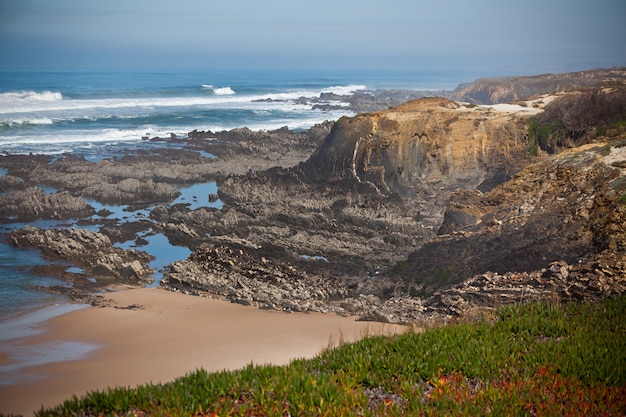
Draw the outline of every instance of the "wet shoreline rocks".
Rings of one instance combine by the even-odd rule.
[[[37,219],[58,219],[77,218],[91,216],[94,212],[93,208],[88,205],[82,198],[72,195],[67,191],[56,192],[48,194],[43,189],[36,187],[30,187],[23,189],[19,189],[7,194],[0,194],[0,221],[4,223],[13,222],[25,222]]]
[[[72,227],[45,230],[28,227],[10,233],[8,239],[13,246],[38,248],[47,256],[83,267],[85,276],[140,285],[148,281],[150,256],[138,250],[118,248],[113,244],[157,232],[194,252],[164,268],[162,286],[173,291],[221,298],[247,305],[284,311],[325,312],[356,316],[369,320],[408,324],[457,321],[467,312],[525,300],[592,300],[624,293],[626,207],[621,200],[626,191],[623,139],[594,138],[598,143],[552,155],[529,153],[528,115],[471,106],[441,98],[429,98],[319,125],[307,131],[253,132],[246,128],[223,132],[190,132],[187,138],[148,138],[164,148],[91,162],[72,155],[55,158],[35,156],[8,156],[0,158],[0,166],[9,172],[3,177],[1,198],[32,205],[36,217],[57,207],[36,186],[52,187],[67,203],[67,210],[55,210],[58,218],[76,216],[86,198],[147,208],[146,218],[130,222],[108,219],[105,212],[80,221],[100,228],[98,233]],[[222,209],[173,204],[179,185],[215,180],[219,191],[199,198],[222,200]],[[22,210],[16,205],[3,215],[7,224]],[[63,270],[55,273],[76,281]],[[169,143],[185,149],[167,149]]]
[[[99,278],[107,278],[123,283],[138,285],[144,285],[152,282],[151,274],[155,271],[147,265],[152,260],[152,256],[144,252],[133,250],[125,250],[115,247],[107,236],[101,233],[80,228],[44,229],[28,226],[10,233],[8,239],[14,246],[22,248],[36,248],[41,250],[43,256],[49,259],[68,261],[84,270],[84,275]]]
[[[196,250],[187,260],[175,262],[168,267],[168,271],[161,283],[163,288],[191,294],[210,294],[236,303],[270,309],[293,312],[330,312],[330,307],[326,301],[330,299],[339,299],[346,296],[347,290],[340,281],[334,282],[316,278],[288,263],[272,258],[267,258],[262,255],[263,251],[253,250],[241,245],[206,245]]]

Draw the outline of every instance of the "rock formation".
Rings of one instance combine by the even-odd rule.
[[[620,139],[594,138],[598,143],[552,155],[531,155],[527,119],[538,111],[520,108],[514,113],[494,107],[466,106],[444,99],[421,99],[391,109],[339,120],[318,150],[306,161],[291,169],[276,169],[220,179],[220,194],[224,210],[185,212],[175,209],[158,211],[157,220],[185,224],[202,235],[210,232],[212,244],[235,251],[242,244],[251,251],[246,268],[266,250],[265,260],[281,259],[308,277],[292,279],[340,288],[342,300],[323,299],[327,311],[361,315],[364,319],[405,323],[432,319],[451,320],[470,306],[490,308],[503,302],[549,298],[556,294],[561,299],[595,299],[624,292],[625,211],[622,200],[626,189],[626,176],[621,166],[625,148]],[[215,288],[208,291],[267,308],[286,308],[281,304],[251,295],[257,291],[277,297],[291,290],[288,284],[266,280],[242,282],[225,274],[214,277],[221,261],[203,255],[206,247],[165,274],[164,285],[172,280],[177,288]],[[304,301],[297,310],[321,309]]]
[[[512,77],[496,77],[479,79],[473,82],[459,85],[451,95],[452,100],[478,104],[488,104],[507,103],[525,99],[542,94],[553,94],[561,92],[579,90],[590,87],[623,85],[626,81],[626,68],[613,68],[567,73]]]
[[[612,146],[596,144],[574,149],[528,166],[509,181],[486,193],[475,190],[458,190],[452,196],[437,237],[409,256],[408,261],[398,266],[398,274],[420,288],[437,288],[459,282],[485,271],[503,273],[539,270],[554,261],[563,261],[572,264],[583,258],[608,251],[623,257],[626,249],[626,208],[619,200],[626,192],[626,170],[612,166],[612,159],[626,159],[626,143],[618,142]]]
[[[223,132],[190,132],[187,138],[153,138],[145,140],[183,147],[139,152],[94,163],[69,155],[58,158],[14,155],[0,158],[0,165],[9,172],[0,179],[1,221],[8,223],[18,218],[66,218],[93,213],[81,197],[121,204],[155,204],[148,217],[126,224],[90,218],[85,223],[102,225],[98,233],[76,228],[42,230],[27,227],[9,234],[12,245],[40,248],[47,257],[69,261],[85,269],[85,276],[139,284],[149,280],[148,255],[137,251],[126,251],[111,245],[147,233],[163,233],[170,241],[193,249],[192,255],[167,267],[161,285],[177,291],[224,298],[244,304],[289,311],[317,311],[359,315],[362,319],[401,323],[424,323],[457,320],[467,312],[525,300],[591,300],[623,293],[626,287],[626,129],[623,122],[626,97],[623,93],[624,69],[479,82],[458,89],[459,102],[443,98],[427,98],[322,124],[302,133],[281,129],[271,132],[253,132],[246,128]],[[223,209],[168,204],[177,196],[176,186],[216,179],[219,195],[202,197],[222,200]],[[477,106],[466,102],[495,102],[568,89],[563,99],[542,97],[506,106]],[[572,114],[591,115],[597,103],[609,103],[612,110],[579,125],[569,123]],[[604,87],[574,93],[570,88],[593,85]],[[60,191],[49,195],[34,186],[42,184]]]
[[[409,196],[432,186],[454,189],[460,187],[477,187],[482,183],[517,170],[526,160],[528,144],[524,119],[516,115],[478,107],[466,107],[447,99],[433,98],[416,100],[384,111],[340,119],[322,145],[311,158],[300,167],[307,179],[320,182],[334,182],[350,180],[371,185],[382,194],[398,193]]]
[[[95,212],[82,198],[73,196],[67,191],[56,192],[48,194],[43,189],[35,187],[30,187],[23,190],[18,190],[7,192],[0,194],[0,222],[6,223],[12,221],[17,221],[24,222],[39,219],[79,218],[91,215]]]
[[[124,250],[113,246],[109,238],[101,233],[95,233],[85,229],[76,228],[58,229],[41,229],[28,226],[20,230],[13,231],[9,236],[9,241],[15,246],[23,248],[37,248],[41,250],[44,256],[50,259],[69,261],[84,269],[86,276],[108,278],[107,285],[117,281],[122,283],[143,284],[152,282],[151,274],[155,272],[146,264],[153,258],[146,253],[134,250]]]
[[[166,278],[162,284],[166,288],[189,293],[200,294],[204,293],[224,298],[237,303],[287,311],[309,311],[326,312],[330,310],[328,300],[342,298],[348,293],[341,281],[334,282],[327,280],[314,279],[292,265],[262,256],[263,251],[251,251],[247,246],[233,245],[217,245],[212,247],[206,246],[201,247],[185,261],[174,262],[170,267]]]

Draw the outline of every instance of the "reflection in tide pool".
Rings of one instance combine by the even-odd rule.
[[[148,219],[150,212],[155,206],[151,206],[146,208],[130,211],[128,205],[114,205],[104,204],[92,199],[85,199],[86,203],[92,207],[97,213],[104,209],[110,213],[105,216],[105,219],[123,221],[132,221],[142,219]],[[94,219],[100,217],[99,215],[95,215]]]
[[[195,184],[189,187],[179,188],[181,194],[176,200],[171,203],[171,205],[182,204],[189,204],[189,210],[195,210],[202,207],[212,207],[218,209],[222,209],[223,203],[219,200],[212,202],[209,201],[209,195],[213,194],[217,194],[217,186],[215,182],[211,182],[207,183],[203,183]]]
[[[43,259],[39,250],[25,250],[16,248],[8,243],[0,235],[0,307],[0,321],[16,313],[66,301],[66,297],[41,291],[38,287],[47,287],[66,284],[55,278],[40,276],[29,273],[29,268],[39,265],[50,265],[59,263]],[[115,246],[125,249],[135,249],[147,252],[156,258],[149,265],[157,271],[153,276],[154,282],[151,286],[158,286],[163,276],[163,268],[177,260],[184,260],[192,253],[188,248],[172,245],[164,235],[149,230],[140,234],[133,239]],[[210,203],[209,194],[217,194],[217,186],[215,182],[208,182],[180,188],[180,196],[170,204],[187,204],[190,210],[195,210],[203,207],[221,210],[223,203],[219,200]],[[142,220],[154,222],[149,216],[155,205],[136,210],[129,210],[129,205],[117,205],[103,204],[93,199],[86,199],[87,204],[91,205],[96,211],[106,210],[110,213],[104,217],[108,220],[116,220],[121,227],[124,223]],[[99,233],[101,216],[93,215],[94,224],[77,226],[79,219],[59,220],[38,220],[0,225],[0,234],[5,236],[13,230],[29,226],[44,229],[77,227]],[[79,274],[84,273],[82,269],[68,264],[66,271]],[[141,238],[146,244],[137,247],[136,238]],[[51,188],[43,188],[48,194],[57,191]],[[0,176],[6,174],[6,170],[0,168]]]
[[[172,245],[164,234],[151,234],[153,235],[139,236],[148,243],[138,247],[133,240],[113,245],[125,249],[137,249],[153,255],[156,258],[148,265],[157,271],[153,275],[154,282],[148,287],[155,287],[159,285],[163,275],[163,268],[175,261],[185,259],[191,254],[191,250],[185,247]]]

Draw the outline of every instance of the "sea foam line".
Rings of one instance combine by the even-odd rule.
[[[56,154],[61,147],[64,152],[71,152],[71,148],[83,148],[90,144],[97,145],[120,142],[141,142],[144,137],[158,137],[167,138],[172,132],[180,137],[186,137],[187,133],[195,130],[218,132],[235,128],[242,127],[241,121],[234,121],[230,123],[216,124],[202,122],[194,125],[167,125],[163,126],[149,125],[143,125],[128,129],[77,129],[52,132],[42,135],[36,132],[17,135],[8,135],[0,136],[0,151],[7,150],[16,153],[31,152],[35,148],[38,153],[51,154]],[[277,129],[287,126],[291,129],[306,129],[325,120],[335,120],[344,115],[349,116],[354,114],[338,110],[329,112],[313,112],[277,118],[271,120],[251,122],[246,123],[246,127],[254,131],[268,131]]]
[[[178,97],[134,98],[80,99],[34,100],[27,99],[4,100],[0,96],[0,114],[11,115],[36,112],[51,112],[102,109],[145,108],[166,107],[203,106],[217,107],[222,106],[259,106],[259,101],[266,100],[292,102],[301,98],[317,98],[323,93],[333,93],[339,95],[348,95],[367,88],[363,85],[348,85],[346,86],[335,86],[317,90],[299,90],[288,92],[251,95],[237,95],[231,87],[224,87],[213,89],[214,95],[206,96]],[[5,95],[18,94],[22,93],[2,93]],[[54,93],[61,97],[61,93]],[[266,101],[265,105],[270,105]]]
[[[63,96],[61,92],[45,91],[39,92],[28,90],[19,91],[0,93],[0,105],[5,101],[53,101],[63,100]]]

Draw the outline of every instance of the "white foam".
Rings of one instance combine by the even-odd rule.
[[[302,98],[318,98],[323,92],[341,95],[348,95],[367,87],[363,85],[334,86],[318,90],[299,90],[282,93],[275,93],[243,96],[239,95],[230,87],[215,88],[210,85],[202,85],[203,88],[212,90],[214,94],[206,96],[139,98],[76,99],[48,100],[4,100],[0,99],[0,114],[8,115],[18,119],[18,114],[31,113],[43,113],[49,117],[51,112],[57,113],[73,111],[80,112],[72,117],[87,117],[95,111],[136,108],[151,113],[154,108],[165,107],[204,106],[215,107],[239,105],[243,108],[259,108],[259,100],[268,100],[290,102]],[[60,93],[47,92],[56,97],[62,97]],[[39,97],[45,97],[45,93],[32,93]],[[262,103],[271,107],[271,101]],[[3,93],[10,95],[19,93]],[[53,118],[57,114],[52,114]]]
[[[0,93],[0,105],[4,102],[34,101],[54,101],[63,100],[63,95],[59,92],[47,91],[38,92],[28,90],[30,91],[19,91]]]
[[[213,89],[214,93],[217,95],[232,95],[236,94],[234,90],[230,87],[220,87],[222,88],[217,88]]]
[[[14,119],[4,120],[0,121],[0,126],[12,127],[16,127],[32,125],[51,125],[55,122],[49,118],[25,118],[23,119],[19,118]]]
[[[166,132],[161,128],[157,131],[149,126],[143,126],[133,129],[111,129],[89,130],[66,130],[55,133],[49,133],[44,136],[23,134],[25,135],[15,135],[8,137],[0,137],[0,148],[18,148],[22,146],[43,146],[47,147],[52,146],[56,148],[65,144],[70,146],[80,144],[83,146],[93,143],[121,142],[128,141],[139,141],[148,133],[152,136],[169,137],[169,132]]]
[[[39,325],[49,319],[77,310],[89,307],[89,305],[71,304],[58,304],[56,305],[44,307],[26,314],[13,316],[0,321],[0,341],[5,341],[13,339],[35,335],[42,331]]]
[[[236,93],[230,86],[216,88],[212,85],[208,84],[202,84],[202,88],[206,90],[212,91],[215,95],[235,95]]]
[[[348,85],[346,86],[333,86],[323,90],[322,93],[333,93],[337,95],[353,95],[356,91],[368,89],[365,85]]]
[[[16,100],[9,105],[6,101],[0,105],[0,128],[4,128],[0,135],[0,151],[19,153],[33,152],[51,154],[81,149],[88,147],[128,142],[140,143],[145,136],[167,138],[173,133],[182,138],[193,130],[220,131],[246,126],[252,130],[273,130],[286,126],[292,129],[306,129],[317,123],[351,115],[347,108],[328,111],[312,110],[323,92],[332,92],[343,95],[366,88],[362,85],[333,86],[314,90],[294,90],[286,92],[249,95],[235,94],[231,87],[215,88],[207,83],[202,88],[211,90],[213,94],[193,96],[159,97],[108,98],[104,99]],[[249,117],[242,113],[242,118],[226,117],[213,123],[203,116],[199,116],[197,124],[194,120],[196,112],[214,110],[250,111],[253,116]],[[157,121],[162,114],[182,114],[181,109],[186,115],[179,125],[171,117],[165,126]],[[159,125],[141,124],[141,118],[152,119]],[[331,105],[342,106],[347,104],[331,101]],[[99,125],[100,120],[105,125],[114,124],[115,128]],[[24,92],[23,97],[29,97],[33,94]],[[44,125],[38,128],[30,128],[31,125]],[[215,90],[222,91],[221,95],[215,94]],[[120,119],[108,123],[107,119]],[[48,130],[45,125],[55,125]]]

